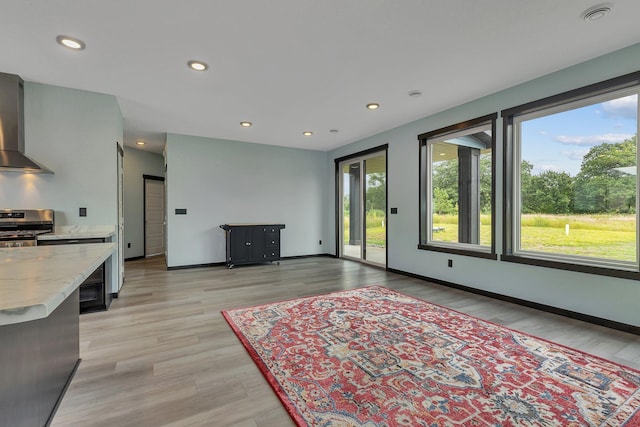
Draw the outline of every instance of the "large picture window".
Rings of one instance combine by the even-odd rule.
[[[495,132],[496,114],[453,125],[418,136],[420,143],[421,197],[420,244],[418,248],[469,255],[495,258],[493,216],[494,203],[493,191]]]
[[[505,125],[505,260],[624,277],[636,277],[639,271],[638,240],[638,155],[637,150],[639,77],[638,73],[504,111]]]

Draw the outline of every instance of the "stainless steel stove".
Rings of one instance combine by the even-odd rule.
[[[54,229],[54,211],[49,209],[30,209],[24,210],[0,209],[0,248],[16,247],[33,246],[37,246],[37,236],[41,234],[51,233]]]

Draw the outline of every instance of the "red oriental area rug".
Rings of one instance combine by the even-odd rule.
[[[222,312],[298,426],[364,426],[368,427],[415,426],[481,426],[485,427],[530,426],[609,426],[640,426],[640,372],[603,359],[380,287],[370,287]]]

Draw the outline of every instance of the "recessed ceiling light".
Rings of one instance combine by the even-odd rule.
[[[582,17],[585,21],[595,21],[600,19],[604,17],[611,12],[612,7],[612,3],[606,3],[598,5],[592,7],[583,12]]]
[[[408,95],[411,97],[418,97],[422,96],[422,92],[418,90],[413,90],[408,93]]]
[[[137,140],[139,141],[136,141],[136,144],[140,146],[146,145],[145,144],[145,142],[141,140]]]
[[[241,123],[239,124],[243,127],[250,127],[252,126],[252,122],[246,121],[239,122]]]
[[[75,50],[82,50],[86,47],[85,43],[78,39],[62,35],[56,36],[56,41],[61,45],[68,48]]]
[[[192,69],[196,71],[204,71],[208,69],[208,65],[205,63],[201,61],[192,60],[188,62],[188,66]]]
[[[372,110],[378,109],[381,106],[377,103],[370,103],[366,105],[366,108]]]
[[[312,136],[313,134],[313,132],[309,131],[304,131],[303,134],[305,136]]]

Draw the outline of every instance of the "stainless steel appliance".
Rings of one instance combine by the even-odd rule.
[[[54,211],[49,209],[28,209],[24,210],[0,209],[0,248],[14,247],[37,246],[37,236],[41,234],[50,233],[54,231]]]
[[[24,82],[19,76],[0,72],[0,172],[54,173],[46,167],[25,155],[24,110]]]

